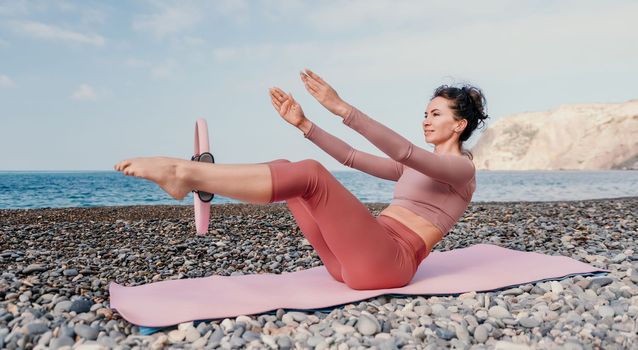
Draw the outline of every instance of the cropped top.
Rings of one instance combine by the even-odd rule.
[[[390,157],[381,157],[355,149],[340,139],[322,129],[313,123],[310,129],[304,136],[341,163],[349,167],[357,169],[373,176],[397,182],[390,204],[406,208],[429,221],[446,234],[462,216],[469,204],[476,188],[475,169],[473,162],[465,157],[450,155],[439,155],[418,147],[394,131],[369,117],[359,110],[353,107],[342,122],[359,133]]]

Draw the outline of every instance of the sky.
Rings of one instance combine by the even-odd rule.
[[[417,146],[432,151],[422,132],[423,114],[434,90],[440,85],[469,83],[481,88],[487,99],[488,126],[513,113],[548,110],[571,103],[616,103],[638,98],[638,58],[638,1],[432,1],[368,0],[334,1],[258,0],[174,1],[0,1],[0,170],[112,170],[115,163],[131,157],[158,155],[189,159],[193,152],[194,125],[197,118],[206,118],[216,163],[257,163],[283,158],[295,161],[310,158],[318,160],[330,170],[350,170],[302,136],[302,132],[283,120],[271,105],[267,89],[275,85],[293,94],[310,120],[357,149],[384,157],[384,153],[321,106],[305,91],[298,72],[308,67],[328,82],[344,100],[402,135]],[[470,150],[485,130],[478,130],[463,146]]]

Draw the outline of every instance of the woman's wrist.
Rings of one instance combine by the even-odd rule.
[[[299,129],[304,133],[302,134],[307,135],[310,130],[312,126],[312,122],[310,120],[306,119],[305,119],[299,124],[298,129]]]
[[[353,107],[347,103],[345,102],[343,102],[337,109],[337,115],[340,116],[345,119],[348,115]]]

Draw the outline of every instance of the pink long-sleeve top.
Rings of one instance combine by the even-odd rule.
[[[394,131],[369,117],[354,106],[342,122],[361,134],[389,157],[381,157],[355,149],[340,139],[322,129],[313,123],[310,129],[304,136],[344,165],[360,170],[373,176],[397,182],[390,204],[406,208],[429,221],[446,234],[462,216],[469,204],[476,188],[475,167],[469,158],[450,155],[439,155],[418,147]]]

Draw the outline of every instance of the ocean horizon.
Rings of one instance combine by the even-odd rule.
[[[87,171],[83,170],[25,171],[13,170],[0,172],[0,209],[53,208],[142,205],[192,205],[192,193],[181,201],[173,199],[157,185],[148,180],[126,176],[116,171],[106,170]],[[558,201],[596,199],[628,197],[638,196],[638,171],[630,170],[605,170],[583,171],[576,170],[536,171],[482,171],[477,171],[477,188],[471,202]],[[344,186],[364,203],[390,203],[396,182],[376,178],[359,171],[349,170],[330,171]],[[244,202],[221,196],[217,194],[211,204],[240,203]]]

